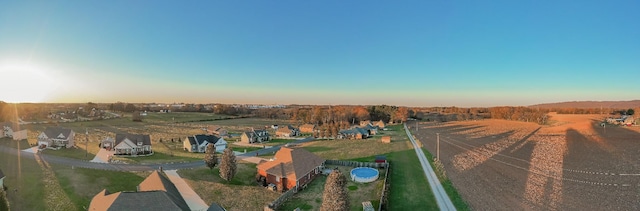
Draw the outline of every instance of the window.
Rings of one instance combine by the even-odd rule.
[[[280,179],[277,175],[276,178],[276,182],[280,182]]]

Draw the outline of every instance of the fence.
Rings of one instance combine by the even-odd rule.
[[[390,165],[391,164],[387,163],[386,171],[382,191],[381,197],[379,205],[378,211],[387,210],[387,199],[389,190],[387,189],[389,188],[388,179],[391,169]]]
[[[297,192],[297,188],[299,188],[297,186],[285,192],[280,196],[268,205],[264,207],[264,210],[267,211],[272,211],[277,209],[283,203]]]
[[[351,161],[337,160],[326,160],[325,164],[330,165],[348,166],[351,167],[361,167],[380,168],[384,168],[388,166],[388,163],[384,163],[366,162]]]

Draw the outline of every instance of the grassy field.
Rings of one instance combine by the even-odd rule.
[[[64,148],[59,150],[47,149],[42,151],[43,154],[47,154],[64,157],[72,158],[80,160],[92,160],[95,156],[95,154],[91,153],[87,153],[87,152],[83,147],[82,149],[78,148],[68,148],[64,149]]]
[[[7,196],[12,210],[46,210],[45,202],[44,201],[45,195],[42,170],[34,159],[24,158],[20,158],[12,154],[6,153],[0,153],[0,166],[6,177],[4,180],[4,184],[7,188]],[[14,148],[18,151],[18,148],[25,148],[22,146],[28,146],[27,141],[16,141],[5,138],[0,139],[0,144]]]
[[[219,204],[228,210],[262,210],[266,204],[276,199],[280,194],[266,189],[258,185],[255,181],[255,176],[257,172],[256,168],[256,164],[242,162],[238,164],[238,174],[229,182],[220,178],[218,168],[211,170],[207,168],[185,169],[177,171],[202,199],[208,204],[214,202]]]
[[[391,164],[391,171],[389,177],[390,183],[389,202],[388,206],[389,210],[437,210],[438,208],[434,197],[432,193],[417,156],[413,149],[395,152],[387,154],[386,155]]]
[[[71,167],[55,165],[57,166],[53,166],[56,177],[61,187],[77,208],[78,211],[87,209],[91,200],[96,194],[105,189],[112,193],[120,191],[135,191],[137,185],[144,180],[144,178],[150,174],[150,172],[138,172],[134,173],[128,172],[110,171],[90,169],[76,168],[72,169]]]
[[[371,201],[373,205],[377,208],[380,202],[380,199],[382,188],[384,181],[381,179],[371,183],[360,183],[354,182],[349,179],[349,173],[352,168],[340,166],[326,166],[332,169],[336,167],[347,177],[347,186],[351,208],[349,209],[353,211],[363,210],[362,202],[367,201]],[[322,196],[327,177],[323,175],[318,177],[307,186],[307,188],[297,193],[278,209],[285,211],[292,210],[299,208],[302,210],[318,210],[322,203]],[[385,171],[381,169],[380,178],[384,178]]]
[[[154,152],[154,154],[149,156],[129,157],[120,157],[114,156],[115,159],[123,161],[127,163],[142,163],[146,164],[155,163],[159,163],[180,162],[184,162],[199,161],[204,158],[204,153],[192,153],[202,156],[202,158],[190,157],[184,157],[176,155],[167,154],[160,152]]]

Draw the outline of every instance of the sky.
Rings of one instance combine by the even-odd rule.
[[[407,106],[470,106],[528,105],[550,102],[590,100],[631,100],[640,97],[640,5],[640,1],[392,1],[250,1],[126,1],[27,1],[1,0],[0,6],[0,100],[8,102],[156,102],[217,103],[359,105],[384,104]]]

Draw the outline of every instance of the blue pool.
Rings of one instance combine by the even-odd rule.
[[[372,182],[378,179],[379,175],[379,171],[377,169],[366,167],[359,167],[351,170],[351,179],[354,181],[364,183]]]

